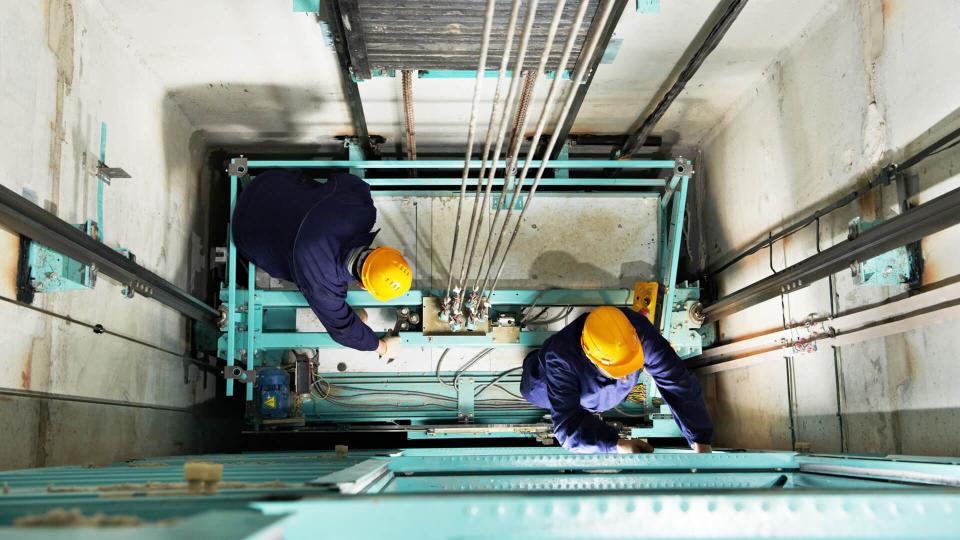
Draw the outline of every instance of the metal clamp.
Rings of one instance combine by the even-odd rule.
[[[256,380],[257,370],[244,370],[241,365],[225,366],[223,373],[224,378],[230,380],[234,380],[245,383],[252,383]]]
[[[692,177],[695,173],[692,161],[681,156],[679,156],[675,159],[674,174],[677,176],[683,176]]]
[[[228,166],[227,172],[231,176],[241,177],[248,174],[248,162],[247,158],[241,156],[241,157],[233,159]]]

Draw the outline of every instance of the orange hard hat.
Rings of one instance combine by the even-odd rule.
[[[361,271],[361,285],[376,299],[380,301],[387,301],[402,295],[410,289],[412,284],[412,272],[409,264],[398,250],[388,247],[378,247],[368,254],[363,263]]]
[[[596,309],[587,316],[581,336],[581,345],[585,354],[601,371],[614,378],[620,378],[642,369],[644,365],[644,355],[641,343],[635,328],[625,314],[619,308],[604,306]]]

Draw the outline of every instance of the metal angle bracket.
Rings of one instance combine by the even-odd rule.
[[[249,173],[248,160],[242,156],[241,157],[233,159],[228,166],[227,173],[231,176],[243,177]]]
[[[96,176],[110,186],[112,179],[127,179],[131,178],[131,175],[123,169],[118,167],[109,167],[102,161],[98,161],[96,171]]]
[[[47,293],[93,289],[96,283],[97,273],[95,266],[84,264],[57,251],[36,242],[30,241],[29,246],[25,252],[25,258],[21,260],[21,265],[25,265],[24,271],[28,277],[28,284],[32,292]],[[88,220],[75,227],[94,239],[99,241],[99,229],[96,221]]]
[[[457,386],[458,398],[458,421],[465,423],[472,423],[475,415],[475,379],[471,377],[465,377],[460,379],[459,385]]]
[[[679,156],[675,159],[674,174],[677,176],[681,176],[693,177],[695,173],[692,160]]]

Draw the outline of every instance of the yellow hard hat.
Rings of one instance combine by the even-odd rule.
[[[398,250],[388,247],[378,247],[369,253],[362,265],[361,274],[361,285],[376,299],[380,301],[388,301],[405,293],[411,288],[412,280],[412,272],[409,264]]]
[[[604,306],[596,309],[587,316],[581,336],[581,345],[586,356],[605,373],[614,378],[620,378],[642,369],[644,365],[644,355],[640,340],[634,327],[627,317],[621,310],[614,307]]]

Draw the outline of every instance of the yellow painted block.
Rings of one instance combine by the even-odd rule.
[[[654,323],[656,313],[657,299],[659,284],[656,282],[636,282],[634,286],[633,302],[632,309],[645,315],[651,323]]]

